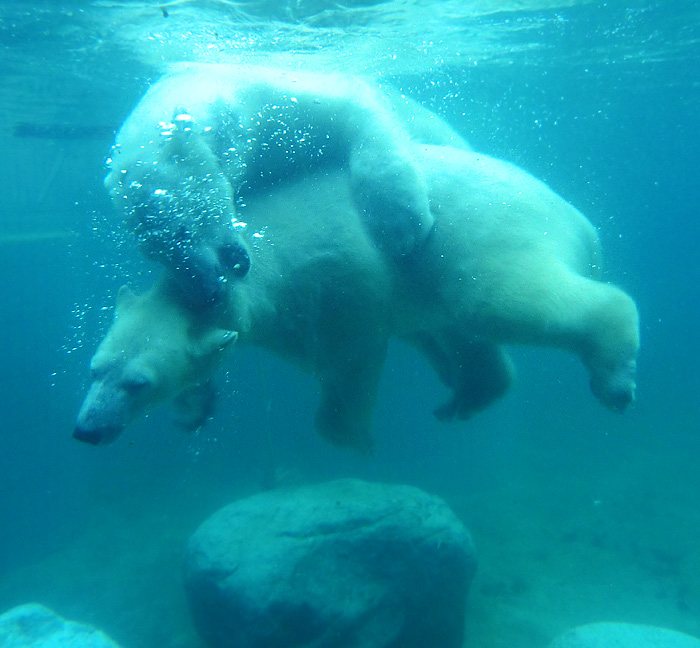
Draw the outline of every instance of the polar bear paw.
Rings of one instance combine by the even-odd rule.
[[[214,245],[202,244],[181,249],[177,259],[172,259],[167,265],[174,280],[180,288],[185,299],[191,305],[197,307],[215,306],[225,299],[229,279],[237,279],[246,275],[250,267],[250,258],[244,243],[237,241],[232,241],[224,244]]]
[[[636,385],[635,379],[636,373],[636,360],[630,360],[621,363],[609,371],[594,373],[591,378],[591,389],[594,395],[610,410],[622,413],[634,402]]]

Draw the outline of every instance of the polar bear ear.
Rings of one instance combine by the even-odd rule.
[[[135,301],[137,296],[131,289],[128,285],[122,285],[119,290],[117,294],[116,303],[116,307],[117,311],[128,308]]]

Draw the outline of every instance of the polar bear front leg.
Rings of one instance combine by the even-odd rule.
[[[327,439],[338,445],[353,448],[362,452],[369,452],[372,446],[371,429],[371,420],[376,402],[378,388],[387,349],[387,340],[372,339],[363,341],[351,351],[339,345],[338,352],[324,367],[317,369],[321,387],[321,396],[315,420],[318,431]]]

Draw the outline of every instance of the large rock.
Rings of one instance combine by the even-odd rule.
[[[412,487],[371,484],[355,480],[343,480],[291,490],[266,492],[228,505],[206,520],[188,542],[185,560],[185,583],[194,620],[201,635],[215,648],[427,648],[461,648],[467,592],[476,567],[475,552],[469,533],[443,501]]]
[[[700,640],[685,634],[670,630],[653,626],[629,624],[625,623],[595,623],[577,627],[563,634],[550,644],[550,648],[700,648]]]
[[[32,603],[13,608],[0,616],[0,648],[119,648],[119,646],[100,631],[88,626],[66,620],[42,605]]]

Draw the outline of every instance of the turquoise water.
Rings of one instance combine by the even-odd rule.
[[[345,475],[412,484],[444,497],[472,530],[481,563],[470,597],[465,646],[535,648],[576,623],[610,620],[657,624],[700,636],[700,560],[697,556],[700,431],[697,319],[700,308],[699,213],[700,9],[696,2],[464,2],[300,2],[11,2],[0,5],[0,250],[3,297],[0,322],[6,341],[0,399],[0,611],[29,600],[43,603],[69,618],[96,624],[127,648],[198,646],[180,587],[180,553],[185,540],[208,514],[241,495],[257,491],[272,473],[279,483],[293,484]],[[368,458],[327,447],[312,431],[316,386],[306,375],[261,352],[240,349],[225,367],[217,417],[196,436],[185,435],[159,410],[129,429],[115,445],[90,449],[71,440],[72,424],[88,384],[88,360],[109,323],[116,290],[126,281],[139,289],[152,282],[154,269],[141,260],[118,225],[101,184],[114,130],[167,65],[183,60],[261,63],[363,74],[390,82],[448,119],[478,150],[513,161],[551,185],[599,226],[606,254],[606,276],[636,298],[643,320],[637,404],[622,417],[605,412],[589,394],[586,375],[575,359],[552,351],[514,349],[519,379],[506,398],[466,425],[441,427],[430,415],[443,391],[422,359],[401,344],[391,347],[376,416],[376,452]]]

